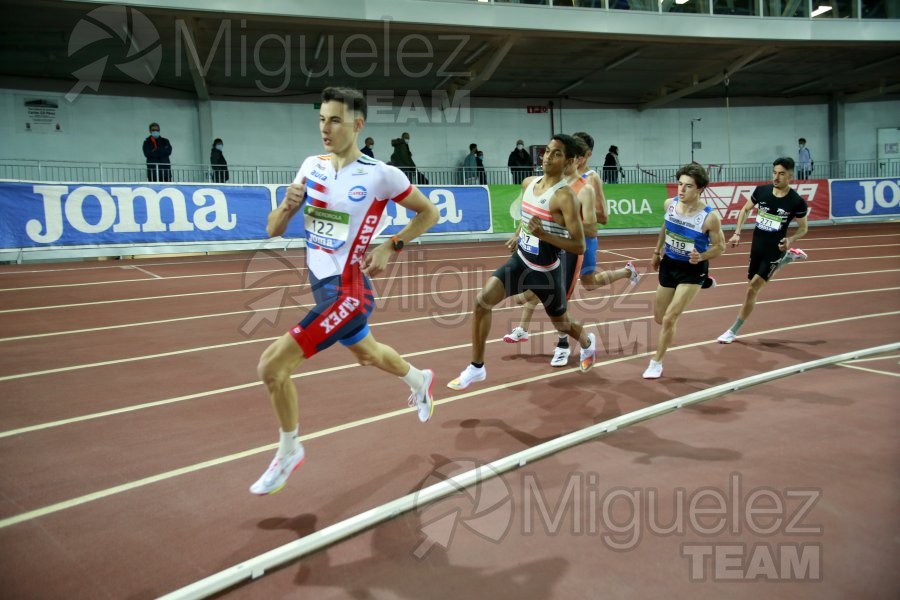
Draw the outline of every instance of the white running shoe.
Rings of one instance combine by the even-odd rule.
[[[631,261],[626,263],[625,267],[629,272],[629,277],[630,285],[634,286],[638,284],[641,278],[641,274],[636,269]]]
[[[276,454],[265,473],[254,483],[249,488],[251,493],[257,495],[264,495],[273,494],[281,490],[286,484],[288,477],[298,468],[302,465],[305,459],[305,451],[303,445],[298,443],[298,447],[295,450],[285,457]]]
[[[408,399],[408,405],[417,409],[418,416],[419,420],[423,423],[427,422],[433,414],[434,406],[432,392],[432,388],[434,380],[434,372],[430,369],[423,370],[425,377],[422,385],[416,390],[412,391]]]
[[[701,286],[701,289],[709,289],[713,288],[717,286],[717,280],[711,276],[707,276]]]
[[[596,356],[596,337],[594,333],[589,333],[588,336],[591,343],[587,349],[582,348],[580,351],[580,368],[582,372],[585,372],[592,368],[594,364]]]
[[[785,255],[786,262],[799,262],[807,260],[808,256],[804,251],[798,248],[790,248]]]
[[[554,354],[549,364],[554,367],[564,367],[567,365],[570,354],[570,348],[557,346],[554,351]]]
[[[660,378],[663,372],[663,367],[662,363],[651,359],[649,365],[643,374],[643,378],[648,379],[656,379]]]
[[[451,381],[446,386],[457,391],[465,390],[471,383],[483,381],[486,379],[486,367],[476,368],[471,363],[460,373],[459,377]]]
[[[718,342],[724,344],[730,344],[735,341],[736,337],[737,337],[735,333],[730,329],[728,329],[716,339]]]
[[[524,342],[528,341],[529,337],[528,332],[521,327],[515,327],[511,332],[503,337],[503,341],[507,343],[513,343]]]

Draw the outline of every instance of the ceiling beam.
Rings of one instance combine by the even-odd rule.
[[[878,87],[845,96],[843,99],[846,103],[857,102],[867,100],[883,95],[898,92],[900,92],[900,83],[888,84],[887,85],[883,80]]]
[[[197,22],[195,18],[191,17],[184,20],[186,25],[189,29],[189,35],[184,37],[187,41],[186,47],[184,53],[187,60],[188,69],[190,73],[198,99],[205,101],[210,100],[209,90],[199,62],[199,54],[193,40],[198,39],[197,30]]]
[[[447,88],[449,98],[452,102],[457,92],[462,90],[469,91],[476,89],[488,81],[494,74],[517,40],[519,36],[508,36],[500,47],[479,60],[470,69],[468,79],[464,82],[458,77],[450,83]],[[491,47],[488,43],[484,43],[469,57],[472,58],[482,54]],[[442,84],[448,80],[445,79]],[[468,58],[466,62],[470,62]]]
[[[604,66],[603,69],[604,71],[608,71],[613,69],[638,56],[641,54],[641,49],[639,48],[619,58]]]
[[[640,106],[637,110],[641,111],[659,107],[669,103],[673,101],[709,88],[719,84],[732,75],[739,71],[766,51],[766,47],[759,47],[749,52],[726,67],[721,74],[717,75],[691,85],[661,96]]]

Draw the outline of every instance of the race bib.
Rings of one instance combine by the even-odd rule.
[[[667,230],[665,236],[665,242],[667,250],[671,252],[672,254],[689,258],[691,253],[694,248],[694,241],[689,238]]]
[[[521,249],[526,252],[535,255],[539,254],[539,239],[532,235],[528,227],[531,217],[531,215],[522,210],[521,215],[521,224],[518,244]]]
[[[762,211],[756,216],[756,227],[764,231],[773,232],[780,231],[784,219],[781,215],[773,214]]]
[[[312,243],[331,250],[339,248],[345,244],[348,238],[350,217],[348,213],[317,207],[307,204],[304,208],[304,221],[307,240]]]
[[[521,229],[518,242],[519,247],[524,251],[535,255],[539,254],[539,239],[530,234],[523,225],[522,231]]]

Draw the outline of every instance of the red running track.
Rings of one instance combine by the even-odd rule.
[[[372,331],[418,366],[436,369],[438,405],[432,422],[422,426],[405,406],[407,391],[400,380],[353,364],[351,354],[338,346],[310,360],[296,377],[308,460],[278,495],[258,499],[246,491],[269,461],[278,429],[254,370],[261,350],[296,321],[309,300],[301,252],[0,267],[0,546],[0,587],[9,598],[154,598],[438,480],[468,465],[487,462],[594,423],[717,384],[797,363],[900,341],[900,241],[897,224],[813,228],[803,244],[811,261],[790,266],[768,286],[736,344],[721,346],[714,338],[732,323],[745,290],[747,246],[731,249],[712,265],[720,286],[700,293],[682,320],[661,381],[640,379],[658,332],[651,316],[656,277],[651,273],[633,290],[620,282],[610,290],[576,294],[571,312],[596,330],[604,348],[600,363],[588,374],[548,366],[555,338],[545,319],[536,320],[531,341],[514,347],[498,340],[518,320],[518,306],[497,308],[487,355],[488,381],[460,394],[444,387],[468,361],[469,319],[475,292],[506,255],[501,244],[413,247],[376,286],[380,300]],[[727,396],[613,433],[499,478],[502,502],[482,516],[477,498],[462,494],[397,519],[222,594],[227,597],[404,598],[484,597],[537,598],[652,597],[895,598],[900,587],[895,565],[900,485],[896,355],[827,368]],[[648,236],[603,237],[600,264],[612,266],[634,257],[645,269],[654,239]],[[732,490],[734,480],[743,491],[726,517],[742,526],[712,532],[697,510]],[[746,500],[760,501],[784,508],[782,525],[762,534]],[[457,510],[453,539],[429,546],[426,526]],[[802,521],[812,533],[786,527],[804,493],[818,497]],[[659,522],[679,525],[680,532],[663,534]]]

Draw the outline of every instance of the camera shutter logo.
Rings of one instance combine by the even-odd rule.
[[[75,60],[76,55],[84,55],[94,60],[72,72],[77,81],[66,96],[66,101],[73,102],[87,87],[97,92],[109,62],[124,74],[141,83],[150,84],[158,72],[162,57],[162,45],[158,31],[147,17],[135,9],[118,6],[105,6],[87,13],[75,26],[69,39],[68,54],[70,60]]]
[[[424,489],[437,482],[448,482],[466,502],[468,509],[450,508],[440,502],[422,507],[419,513],[421,523],[420,530],[425,539],[412,551],[415,558],[422,559],[436,544],[448,549],[459,525],[487,541],[495,543],[501,541],[512,525],[513,509],[511,492],[507,484],[490,465],[467,459],[462,459],[446,463],[433,472],[419,489]],[[462,488],[452,477],[474,469],[478,469],[478,482],[467,488]]]

